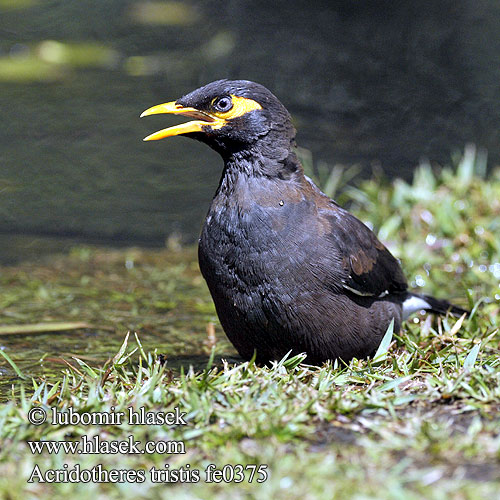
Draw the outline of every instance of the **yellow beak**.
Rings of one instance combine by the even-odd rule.
[[[195,132],[203,132],[208,127],[215,125],[220,127],[224,123],[213,123],[215,122],[224,121],[219,118],[191,107],[183,107],[174,101],[154,106],[144,111],[140,116],[142,117],[157,114],[176,114],[196,118],[199,120],[189,121],[189,122],[163,129],[148,136],[143,139],[145,141],[162,139],[168,137]]]

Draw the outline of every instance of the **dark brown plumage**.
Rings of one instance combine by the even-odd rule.
[[[224,331],[243,358],[250,359],[255,352],[258,363],[281,358],[289,351],[307,353],[307,362],[317,364],[329,359],[339,358],[347,361],[354,357],[365,357],[374,353],[392,319],[399,330],[402,319],[416,310],[425,309],[443,314],[448,310],[457,315],[467,312],[442,300],[408,292],[406,280],[397,261],[370,229],[324,194],[306,177],[294,151],[295,132],[288,112],[275,96],[261,85],[252,82],[220,80],[205,86],[173,102],[153,107],[142,114],[168,113],[183,114],[198,119],[154,133],[146,139],[151,140],[181,134],[203,141],[220,153],[224,161],[224,171],[201,233],[199,245],[199,264],[211,293]]]

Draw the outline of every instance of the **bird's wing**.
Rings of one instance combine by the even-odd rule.
[[[342,270],[341,279],[342,287],[360,296],[382,296],[388,293],[404,292],[407,288],[407,281],[397,260],[378,239],[370,229],[354,216],[337,205],[331,205],[327,218],[330,227],[329,236],[329,242],[341,262]]]

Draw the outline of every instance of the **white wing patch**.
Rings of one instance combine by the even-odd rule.
[[[413,313],[418,311],[428,309],[432,306],[424,299],[420,297],[415,296],[411,296],[405,300],[402,305],[403,309],[403,320],[407,319]]]

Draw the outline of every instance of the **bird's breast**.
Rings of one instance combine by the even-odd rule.
[[[206,219],[201,235],[199,249],[200,267],[209,287],[224,287],[249,291],[253,287],[275,286],[277,282],[290,279],[301,280],[301,274],[297,272],[297,268],[306,267],[305,261],[315,259],[305,248],[314,250],[317,246],[309,240],[319,233],[311,230],[311,226],[318,223],[315,203],[293,189],[287,189],[265,181],[255,184],[251,181],[229,192],[219,191],[212,204]]]

